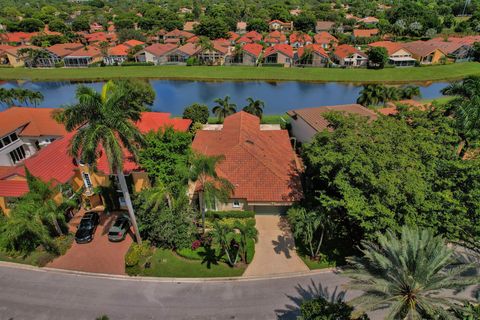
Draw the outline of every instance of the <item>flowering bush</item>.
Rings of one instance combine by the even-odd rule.
[[[197,250],[201,245],[202,244],[200,240],[194,240],[191,246],[192,251],[193,250]]]

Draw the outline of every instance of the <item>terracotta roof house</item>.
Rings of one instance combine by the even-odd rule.
[[[96,22],[90,24],[90,32],[92,33],[97,32],[105,30],[104,29],[102,25]]]
[[[379,19],[375,17],[367,16],[369,17],[362,18],[359,20],[357,21],[360,22],[367,24],[377,24],[379,21]]]
[[[0,65],[9,65],[10,63],[9,59],[8,58],[7,52],[6,50],[14,48],[13,46],[7,45],[1,45],[0,43]]]
[[[128,47],[131,48],[138,46],[144,46],[146,45],[145,42],[134,39],[130,39],[122,44]]]
[[[353,32],[353,36],[356,38],[368,38],[377,35],[379,32],[379,30],[377,29],[354,29]]]
[[[303,46],[308,45],[313,43],[312,37],[306,33],[292,32],[289,37],[289,41],[290,45],[294,48],[299,48]]]
[[[229,37],[228,39],[231,45],[232,43],[232,46],[239,37],[240,39],[240,35],[232,31],[229,31],[228,33]]]
[[[107,56],[103,57],[103,62],[107,65],[119,65],[126,61],[128,56],[128,54],[131,49],[132,48],[124,44],[119,44],[119,45],[112,47],[108,48],[107,52],[108,52]]]
[[[76,50],[64,57],[64,61],[65,67],[87,67],[92,64],[102,61],[103,57],[101,49],[96,46],[90,46]]]
[[[272,31],[276,30],[285,32],[289,32],[293,31],[293,21],[289,22],[285,22],[278,20],[273,20],[269,22],[269,30]]]
[[[270,64],[280,64],[285,67],[289,67],[293,64],[294,54],[293,49],[290,45],[286,44],[277,44],[266,49],[263,56],[264,58],[263,64],[267,65]]]
[[[137,60],[141,62],[148,62],[152,63],[156,65],[166,64],[168,61],[167,54],[177,49],[177,46],[174,44],[166,44],[156,43],[146,47],[141,51],[139,51],[136,55]]]
[[[308,45],[298,48],[295,61],[296,65],[318,67],[325,66],[329,63],[330,59],[328,54],[323,47],[318,44],[308,44]]]
[[[100,156],[97,163],[97,171],[93,171],[88,166],[78,162],[69,155],[68,151],[74,131],[56,140],[16,167],[12,167],[10,171],[0,174],[0,208],[7,213],[9,209],[8,205],[12,197],[19,197],[28,191],[28,187],[15,181],[21,181],[26,182],[25,173],[26,167],[32,175],[46,182],[57,184],[70,184],[75,191],[83,189],[83,198],[88,200],[94,206],[102,202],[102,198],[93,193],[93,188],[100,186],[109,186],[111,182],[115,183],[109,168],[106,155],[103,150],[99,150]],[[187,131],[191,123],[189,119],[172,119],[168,113],[144,112],[140,121],[135,124],[143,134],[152,130],[156,131],[166,127],[172,127],[176,130]],[[149,186],[148,176],[132,159],[131,154],[124,148],[124,174],[131,176],[131,188],[137,192]],[[119,204],[121,208],[123,195],[119,194]]]
[[[363,52],[359,50],[352,46],[345,44],[336,47],[334,51],[334,58],[335,62],[341,66],[348,67],[357,67],[366,66],[368,62],[368,56]]]
[[[90,44],[98,43],[103,42],[107,42],[111,44],[116,44],[118,39],[115,33],[97,32],[89,34],[85,34],[83,35],[87,42]]]
[[[195,56],[200,52],[201,48],[195,43],[186,43],[184,45],[167,52],[165,55],[165,60],[166,58],[165,64],[170,64],[185,65],[187,61],[191,56]]]
[[[163,35],[164,44],[165,43],[183,43],[190,38],[194,36],[196,36],[192,33],[187,31],[175,29]]]
[[[242,111],[233,115],[226,117],[221,130],[197,130],[191,149],[197,152],[210,156],[221,155],[226,158],[216,167],[218,175],[228,180],[234,187],[233,193],[227,203],[216,203],[215,207],[206,209],[213,210],[249,210],[254,211],[258,214],[280,214],[285,212],[289,206],[303,197],[299,175],[302,169],[299,161],[291,145],[287,130],[260,130],[260,118]],[[195,199],[202,186],[191,184],[190,195]]]
[[[248,43],[243,46],[241,50],[238,54],[234,51],[232,53],[229,58],[227,62],[229,64],[241,64],[251,66],[256,66],[259,62],[259,60],[263,51],[263,46],[257,43]]]
[[[263,37],[262,36],[261,34],[255,31],[251,31],[241,36],[238,40],[237,38],[236,42],[242,45],[243,45],[247,43],[252,43],[261,41]]]
[[[436,38],[426,41],[426,43],[430,44],[432,47],[440,49],[444,53],[450,58],[456,62],[469,61],[473,59],[473,42],[480,42],[480,36],[469,36],[460,38],[454,37],[449,37],[446,41],[442,38]]]
[[[416,61],[413,57],[412,53],[408,50],[404,48],[402,43],[393,42],[389,41],[380,41],[374,42],[369,44],[370,47],[382,47],[386,49],[388,53],[389,57],[389,64],[400,67],[407,66],[415,66]]]
[[[286,44],[287,42],[287,40],[286,35],[277,30],[275,30],[271,32],[266,36],[265,35],[264,42],[267,43],[269,45],[282,44]]]
[[[441,49],[434,45],[432,45],[424,41],[416,41],[412,42],[404,43],[404,48],[411,52],[413,57],[421,64],[433,64],[440,63],[442,60],[447,58],[445,53]]]
[[[314,135],[324,130],[332,130],[329,127],[329,123],[323,116],[324,113],[329,112],[341,112],[347,114],[355,114],[361,116],[367,117],[373,120],[377,119],[377,114],[373,111],[366,108],[358,104],[349,104],[345,105],[325,106],[320,107],[299,109],[288,111],[287,113],[291,118],[291,133],[300,143],[310,142]]]
[[[194,31],[194,27],[200,23],[197,21],[187,21],[184,23],[183,30],[188,32],[192,32]]]
[[[63,126],[52,119],[51,114],[54,109],[46,108],[11,107],[0,112],[0,166],[11,166],[16,164],[33,155],[44,146],[49,144],[52,141],[66,134],[66,131]]]
[[[194,49],[200,49],[196,55],[199,60],[202,64],[211,65],[224,65],[227,59],[230,54],[230,44],[228,40],[222,39],[212,40],[213,50],[203,49],[200,47]]]
[[[3,46],[2,53],[3,51],[3,57],[2,59],[5,64],[9,64],[13,67],[21,67],[25,66],[25,59],[19,54],[19,50],[24,49],[33,49],[40,50],[41,48],[35,46],[27,45],[22,45],[18,46]]]
[[[8,32],[10,33],[5,33],[1,35],[0,39],[2,44],[6,44],[15,46],[24,45],[29,45],[30,43],[31,38],[38,35],[38,32],[27,33],[25,32]]]
[[[236,28],[236,32],[239,34],[243,34],[247,32],[247,23],[243,21],[239,21],[238,23],[237,21]]]
[[[325,49],[329,49],[334,47],[339,44],[338,43],[338,39],[329,33],[325,31],[323,31],[314,35],[314,39],[315,43],[320,45]]]
[[[320,32],[324,31],[328,32],[329,31],[334,27],[335,23],[336,22],[330,21],[318,21],[316,22],[315,31],[316,33],[320,33]]]

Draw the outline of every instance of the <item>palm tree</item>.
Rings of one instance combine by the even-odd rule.
[[[199,202],[202,219],[202,224],[203,232],[205,232],[205,212],[206,208],[214,208],[217,200],[223,201],[225,202],[234,190],[234,186],[225,178],[218,176],[216,168],[219,163],[224,160],[224,156],[207,156],[196,152],[193,156],[191,163],[191,181],[199,181]]]
[[[242,222],[238,219],[235,223],[234,228],[239,231],[240,237],[239,249],[241,258],[246,265],[248,263],[247,258],[247,244],[249,239],[257,240],[258,233],[255,227],[255,220],[247,220],[246,222]]]
[[[38,107],[36,106],[41,103],[44,99],[44,97],[42,93],[38,91],[30,91],[28,95],[28,101],[34,105],[34,107]]]
[[[443,238],[434,235],[432,230],[420,230],[415,227],[411,228],[404,226],[399,237],[393,232],[389,230],[385,235],[379,233],[378,242],[363,241],[362,257],[352,257],[347,259],[352,267],[345,273],[354,280],[347,287],[364,291],[363,295],[350,301],[359,313],[384,308],[388,308],[386,319],[396,319],[453,318],[446,310],[451,307],[458,309],[460,300],[450,296],[444,291],[441,296],[438,292],[447,289],[457,290],[469,285],[478,283],[480,278],[472,276],[466,276],[465,272],[472,269],[473,265],[463,263],[454,257],[453,249],[448,248]]]
[[[18,50],[18,54],[20,58],[24,60],[26,66],[29,67],[36,67],[40,59],[49,57],[49,53],[43,49],[23,48]]]
[[[146,203],[144,203],[154,211],[158,211],[160,207],[166,204],[171,210],[173,207],[173,200],[171,191],[162,183],[158,180],[153,187],[146,191]]]
[[[13,105],[13,101],[15,100],[13,96],[13,92],[12,89],[10,89],[0,88],[0,103],[6,106],[7,107],[9,107]]]
[[[221,123],[225,117],[226,117],[236,112],[236,104],[232,103],[230,103],[230,96],[226,95],[225,98],[218,98],[213,101],[218,105],[213,106],[212,113],[216,115]]]
[[[70,146],[70,155],[79,158],[82,162],[90,165],[94,171],[101,147],[107,156],[110,171],[111,175],[116,173],[136,236],[136,240],[140,244],[141,240],[134,212],[123,169],[123,165],[125,158],[123,148],[127,149],[135,161],[137,157],[138,149],[144,142],[144,138],[134,123],[141,118],[142,105],[141,98],[135,101],[131,100],[132,94],[124,89],[135,87],[126,84],[122,81],[118,82],[109,81],[103,86],[101,94],[86,86],[79,86],[76,94],[78,101],[77,103],[66,107],[63,111],[58,112],[54,118],[63,123],[68,131],[75,131]]]
[[[385,100],[385,86],[377,84],[367,84],[369,85],[364,85],[362,90],[360,92],[360,96],[358,97],[357,102],[358,103],[364,106],[378,105],[384,102]]]
[[[410,85],[408,86],[406,86],[400,89],[401,93],[401,98],[404,99],[411,99],[415,97],[419,97],[421,94],[420,89],[418,86],[414,86]]]
[[[263,101],[259,100],[254,100],[254,99],[250,97],[248,98],[247,99],[248,105],[243,108],[243,111],[247,112],[251,114],[255,115],[261,119],[263,114],[263,110],[265,105]]]
[[[400,90],[395,87],[385,87],[384,90],[384,100],[383,102],[384,104],[389,101],[396,101],[400,99]]]
[[[214,228],[211,233],[213,240],[217,242],[222,250],[220,256],[224,253],[227,257],[228,262],[233,268],[237,263],[239,254],[239,250],[236,250],[235,257],[232,256],[233,250],[232,245],[232,241],[235,235],[234,230],[227,224],[222,224],[215,220],[214,223]]]

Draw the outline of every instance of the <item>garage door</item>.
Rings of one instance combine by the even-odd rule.
[[[254,206],[254,208],[255,214],[260,215],[279,215],[286,214],[286,212],[288,209],[288,207],[284,206]]]

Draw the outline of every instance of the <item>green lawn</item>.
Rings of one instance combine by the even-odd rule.
[[[361,82],[377,82],[400,83],[459,79],[471,75],[480,74],[480,63],[468,62],[454,64],[424,67],[408,68],[389,68],[381,70],[322,68],[296,68],[258,67],[198,66],[193,67],[181,66],[139,66],[117,67],[99,67],[72,69],[64,68],[42,69],[12,68],[0,68],[0,80],[97,80],[127,78],[146,78],[169,79],[200,80],[267,80],[316,81]]]
[[[194,277],[232,277],[241,276],[246,269],[243,267],[232,268],[221,262],[209,265],[199,260],[191,260],[180,257],[170,250],[162,249],[156,249],[151,259],[150,258],[151,266],[149,269],[145,269],[141,274],[143,276],[168,277],[183,277],[187,278]]]
[[[300,257],[310,270],[323,269],[327,268],[334,267],[336,266],[335,262],[321,261],[316,261],[312,260],[308,257],[304,255],[300,254],[299,255]]]

